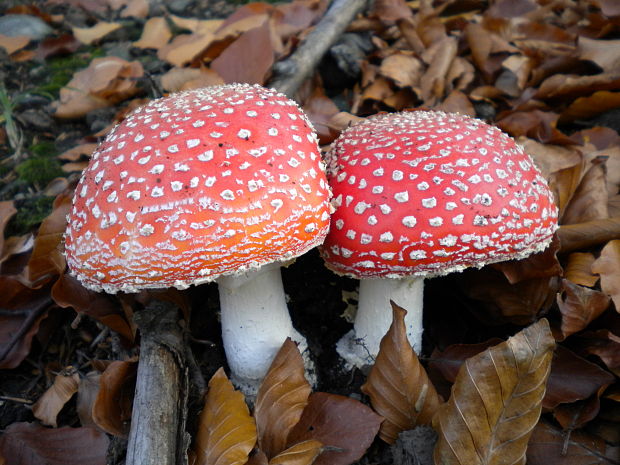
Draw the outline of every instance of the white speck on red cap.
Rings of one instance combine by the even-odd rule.
[[[321,250],[328,267],[338,273],[360,278],[440,275],[506,260],[523,258],[547,247],[557,227],[557,209],[546,182],[527,154],[507,134],[479,120],[456,114],[427,111],[375,115],[345,130],[335,142],[327,156],[328,178],[332,184],[334,213],[332,219],[336,227],[331,229]],[[351,179],[365,179],[367,189],[359,189]]]
[[[134,292],[147,288],[184,287],[257,268],[267,263],[289,260],[304,253],[322,242],[328,230],[331,196],[312,125],[296,103],[275,91],[258,86],[237,84],[187,91],[154,101],[136,110],[110,132],[94,153],[77,187],[65,237],[67,262],[70,270],[85,286],[95,290]]]

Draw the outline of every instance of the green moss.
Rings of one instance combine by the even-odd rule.
[[[21,200],[16,203],[17,212],[10,221],[5,230],[5,237],[17,235],[22,235],[32,230],[37,226],[51,213],[54,200],[53,197],[42,196]]]
[[[47,156],[54,156],[58,154],[58,151],[53,141],[41,141],[35,144],[34,144],[29,147],[29,151],[33,154],[38,157]]]
[[[59,162],[54,158],[40,156],[31,158],[23,162],[16,166],[15,170],[20,180],[32,184],[43,186],[53,179],[64,175]]]

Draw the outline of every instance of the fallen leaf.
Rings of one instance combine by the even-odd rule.
[[[589,398],[584,400],[569,404],[560,404],[554,409],[553,414],[555,418],[565,431],[571,431],[583,427],[597,416],[600,410],[600,397],[608,386],[604,384],[598,391]]]
[[[620,58],[617,52],[620,48],[620,40],[595,40],[581,35],[578,39],[578,51],[580,59],[585,60],[589,60],[595,63],[605,72],[610,72],[620,68]]]
[[[620,217],[615,217],[602,220],[597,220],[571,225],[562,225],[557,232],[561,245],[561,252],[571,252],[576,250],[585,249],[602,244],[615,239],[620,235]]]
[[[567,262],[564,268],[564,277],[568,280],[575,284],[588,287],[594,287],[599,278],[591,272],[591,267],[595,260],[593,253],[583,253],[575,252],[568,255]]]
[[[317,392],[310,395],[308,403],[299,421],[291,431],[288,437],[288,446],[313,438],[329,448],[316,459],[314,465],[348,465],[360,459],[371,444],[377,433],[383,418],[368,407],[357,400],[339,395]]]
[[[269,461],[269,465],[312,465],[317,457],[321,453],[322,445],[319,441],[313,440],[307,440],[296,444],[283,451]]]
[[[0,33],[0,48],[4,48],[7,54],[10,55],[26,47],[30,42],[30,38],[24,35],[18,36],[7,36]]]
[[[80,379],[80,382],[78,388],[76,410],[82,426],[89,426],[96,427],[96,424],[92,416],[92,409],[99,390],[99,384],[101,375],[99,371],[93,370]]]
[[[548,144],[543,144],[535,140],[522,136],[516,139],[516,142],[522,146],[525,152],[532,157],[536,165],[541,171],[544,178],[548,179],[550,175],[557,172],[565,169],[569,169],[581,164],[583,158],[578,149],[573,146],[564,146]]]
[[[415,426],[430,423],[441,402],[440,398],[419,361],[407,338],[404,320],[406,311],[391,301],[393,313],[393,321],[388,331],[381,341],[378,355],[365,383],[361,388],[362,392],[370,397],[370,401],[373,408],[377,413],[385,418],[380,428],[379,433],[380,438],[389,444],[393,444],[401,431],[412,429]]]
[[[52,57],[62,55],[68,55],[73,53],[79,49],[82,45],[72,34],[67,33],[56,37],[48,37],[40,42],[36,50],[36,58],[42,60]]]
[[[620,240],[612,240],[605,245],[601,252],[599,257],[592,265],[592,272],[600,275],[601,285],[602,290],[611,297],[616,307],[616,311],[620,313]]]
[[[53,383],[32,407],[34,416],[43,422],[43,424],[50,426],[57,427],[57,416],[65,405],[73,396],[78,390],[80,379],[79,375],[71,366],[56,376]]]
[[[449,401],[440,407],[434,418],[434,427],[439,436],[434,452],[435,463],[448,464],[465,464],[522,463],[528,441],[539,418],[553,354],[554,341],[547,321],[543,318],[502,343],[466,361],[459,371]]]
[[[9,424],[0,437],[0,455],[11,465],[106,465],[107,450],[109,442],[107,436],[94,428],[87,427],[77,428],[66,427],[51,429],[32,423],[22,423]]]
[[[115,361],[109,364],[100,377],[98,394],[92,407],[92,418],[96,425],[104,431],[115,436],[126,437],[129,432],[137,369],[137,361],[132,360],[128,361]]]
[[[602,386],[613,382],[614,376],[597,365],[586,360],[565,347],[557,345],[548,382],[547,390],[543,404],[546,409],[551,409],[562,403],[570,403],[590,397]]]
[[[556,428],[545,422],[540,422],[535,428],[528,445],[527,452],[527,465],[548,465],[553,464],[574,465],[590,465],[595,464],[602,465],[606,464],[613,465],[617,464],[617,455],[613,447],[606,445],[604,440],[580,431],[574,431],[569,437],[561,429]]]
[[[382,61],[378,72],[385,77],[392,80],[398,87],[415,87],[419,85],[424,70],[424,66],[420,59],[409,53],[402,51],[393,54],[387,57]]]
[[[445,95],[446,85],[446,77],[453,61],[456,57],[458,44],[456,38],[448,36],[436,42],[427,50],[422,58],[429,64],[428,68],[421,78],[420,93],[425,105],[432,106],[438,101],[442,100]]]
[[[268,458],[273,458],[285,449],[287,438],[291,430],[299,420],[307,403],[312,388],[305,377],[304,363],[296,344],[288,337],[274,359],[258,391],[254,412],[257,427],[259,448],[265,453]]]
[[[620,92],[598,91],[588,96],[576,98],[560,115],[559,121],[562,123],[568,123],[577,120],[587,120],[613,109],[620,107]]]
[[[65,5],[69,7],[80,8],[90,12],[101,13],[105,12],[107,8],[106,3],[99,0],[47,0],[47,3],[51,5],[55,4],[58,5]]]
[[[492,338],[491,340],[476,344],[452,344],[441,351],[436,348],[433,352],[429,363],[433,368],[438,369],[444,378],[451,383],[454,383],[461,367],[466,360],[475,356],[488,348],[499,344],[503,342],[500,338]]]
[[[559,249],[559,241],[555,236],[552,241],[544,251],[533,254],[526,258],[519,260],[515,260],[500,262],[490,266],[501,271],[508,280],[510,284],[516,284],[528,280],[539,278],[548,278],[562,275],[562,268],[558,260],[556,255]]]
[[[146,18],[149,12],[149,4],[148,0],[129,0],[126,6],[121,13],[121,18]]]
[[[542,99],[561,98],[565,100],[591,94],[596,91],[609,90],[614,90],[620,88],[620,70],[613,70],[612,72],[593,75],[576,75],[556,74],[544,80],[540,85],[535,97]]]
[[[310,120],[319,138],[320,145],[330,143],[337,137],[338,132],[330,126],[330,122],[335,115],[340,112],[333,100],[327,97],[318,87],[304,102],[303,109]]]
[[[166,19],[162,17],[152,17],[145,23],[141,37],[138,41],[133,42],[133,46],[143,49],[147,49],[150,48],[158,50],[168,43],[172,35]]]
[[[564,278],[562,281],[562,294],[558,294],[557,299],[557,303],[562,316],[561,327],[561,331],[564,338],[569,336],[584,329],[608,308],[610,300],[607,295],[599,291],[593,290],[573,283]]]
[[[224,80],[213,70],[206,68],[200,68],[174,67],[161,76],[161,83],[163,88],[168,91],[174,92],[224,84]]]
[[[97,143],[83,143],[85,144],[80,144],[58,155],[57,158],[61,160],[70,161],[78,161],[84,156],[90,157],[98,145]]]
[[[617,376],[620,376],[620,336],[606,329],[583,332],[576,336],[578,343],[579,350],[586,355],[596,355],[605,365],[605,366]]]
[[[6,256],[5,251],[5,236],[4,232],[7,225],[11,218],[17,213],[17,209],[16,209],[12,200],[0,201],[0,251],[3,257]]]
[[[242,393],[235,390],[232,384],[225,375],[224,371],[221,367],[211,378],[204,406],[199,418],[198,430],[195,436],[194,452],[196,456],[195,465],[242,465],[247,462],[249,453],[253,448],[257,439],[256,425],[250,414]]]
[[[562,215],[562,224],[570,224],[581,223],[589,221],[605,219],[609,216],[607,207],[608,191],[607,193],[605,159],[601,157],[592,160],[591,164],[585,173],[571,199]]]
[[[182,29],[186,29],[197,34],[211,34],[221,27],[223,20],[217,19],[212,19],[204,20],[193,18],[186,18],[173,15],[169,15],[170,20],[174,23],[174,25]]]
[[[101,39],[110,33],[122,27],[121,23],[112,23],[101,21],[94,26],[86,28],[72,27],[72,32],[75,38],[84,44],[89,45]]]

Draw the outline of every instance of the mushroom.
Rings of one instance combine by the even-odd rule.
[[[284,95],[257,85],[235,84],[187,91],[156,100],[136,110],[110,132],[94,153],[78,184],[66,234],[66,253],[69,270],[86,287],[97,291],[134,293],[145,289],[180,288],[217,280],[219,286],[223,340],[232,379],[249,393],[255,389],[282,343],[289,337],[306,347],[305,340],[293,327],[286,304],[279,265],[303,254],[323,241],[329,226],[330,194],[315,134],[309,121],[297,104]]]
[[[320,249],[327,266],[336,273],[360,279],[359,304],[353,330],[338,343],[338,352],[351,364],[360,367],[371,364],[379,349],[379,343],[391,323],[390,299],[408,310],[406,321],[409,340],[418,354],[421,350],[423,279],[501,261],[524,258],[547,248],[557,227],[557,210],[546,182],[532,160],[514,140],[502,131],[479,120],[462,115],[431,111],[413,111],[400,113],[376,115],[346,129],[333,144],[327,156],[327,174],[333,193],[332,228]]]

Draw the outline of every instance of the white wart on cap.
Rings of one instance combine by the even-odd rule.
[[[259,86],[229,85],[189,91],[156,100],[136,110],[112,131],[95,152],[77,187],[65,239],[67,260],[71,272],[86,286],[95,290],[135,292],[145,288],[185,287],[298,256],[322,242],[329,225],[329,189],[325,181],[320,154],[311,124],[295,103],[283,95]]]

